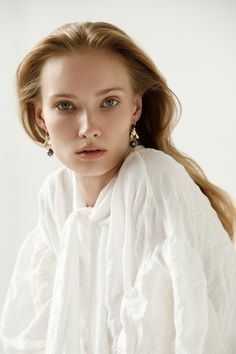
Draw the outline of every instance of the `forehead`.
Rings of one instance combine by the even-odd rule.
[[[129,72],[124,59],[117,55],[103,50],[92,49],[88,49],[77,53],[71,53],[53,57],[47,60],[42,68],[40,80],[42,89],[51,90],[59,89],[71,90],[80,88],[83,91],[90,90],[95,90],[112,86],[122,86],[127,89],[131,88]]]

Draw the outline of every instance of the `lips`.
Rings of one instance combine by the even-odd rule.
[[[84,150],[77,152],[77,154],[90,153],[101,152],[106,150],[97,149],[93,149],[95,150]]]
[[[86,152],[81,152],[77,153],[77,155],[80,159],[84,160],[88,160],[88,161],[92,160],[96,160],[101,158],[105,153],[106,155],[106,150],[89,150]]]
[[[92,145],[86,145],[80,149],[77,153],[91,152],[100,151],[105,151],[105,149]]]

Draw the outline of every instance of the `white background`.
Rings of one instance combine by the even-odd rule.
[[[110,22],[122,28],[152,57],[160,71],[164,74],[170,87],[180,99],[183,109],[182,117],[173,134],[174,142],[179,149],[193,157],[201,166],[211,181],[225,189],[236,201],[236,93],[235,89],[236,77],[236,0],[181,0],[177,1],[163,0],[142,1],[136,0],[104,0],[98,1],[86,0],[48,0],[44,1],[24,0],[0,0],[0,46],[1,50],[0,61],[0,117],[1,121],[0,138],[0,196],[0,282],[1,286],[0,305],[1,310],[15,261],[18,249],[29,231],[33,228],[37,220],[37,192],[46,175],[61,164],[54,157],[50,159],[46,152],[28,139],[19,123],[15,91],[15,71],[21,60],[40,38],[66,22],[85,21],[105,21]]]

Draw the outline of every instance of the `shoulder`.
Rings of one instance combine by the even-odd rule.
[[[171,205],[175,201],[178,205],[181,201],[188,204],[194,200],[195,205],[196,203],[203,204],[209,207],[209,200],[202,192],[199,187],[188,173],[182,164],[178,162],[171,156],[161,151],[150,148],[141,148],[136,151],[139,158],[145,166],[147,178],[151,184],[154,196],[159,199],[163,199],[167,204],[167,200]]]
[[[65,167],[61,167],[61,168],[51,172],[45,179],[40,189],[40,194],[48,194],[53,195],[58,191],[56,190],[61,189],[67,191],[71,189],[72,178],[72,174],[70,170],[69,169]]]
[[[173,157],[162,151],[150,148],[141,148],[136,151],[137,153],[142,160],[144,164],[148,174],[149,178],[151,179],[155,178],[155,181],[162,178],[167,179],[183,181],[187,181],[192,180],[191,178],[185,169],[183,165],[176,161]]]
[[[72,209],[73,201],[73,180],[72,171],[66,167],[62,167],[50,173],[45,179],[39,191],[39,198],[40,210],[44,209],[47,213],[51,212],[53,214],[57,214],[60,210],[67,214]]]

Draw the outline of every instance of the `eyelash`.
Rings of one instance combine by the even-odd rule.
[[[65,101],[64,102],[60,102],[60,103],[56,105],[56,109],[57,108],[61,111],[72,111],[74,108],[74,105],[72,103]],[[118,102],[114,105],[105,107],[102,108],[112,108],[119,104],[119,101],[114,97],[110,97],[106,98],[103,102],[109,101],[110,100]],[[58,107],[61,105],[64,105],[62,104],[68,104],[72,106],[73,106],[73,108],[68,109],[64,109]]]

